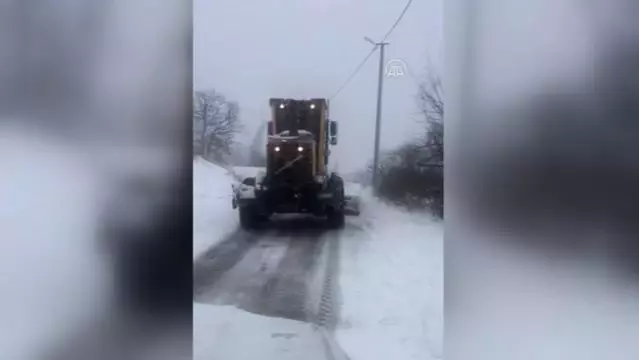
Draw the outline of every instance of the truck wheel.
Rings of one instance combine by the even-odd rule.
[[[239,207],[239,220],[241,228],[248,230],[257,228],[258,219],[255,213],[251,207],[247,206]]]
[[[345,215],[343,210],[341,209],[332,209],[328,211],[327,218],[328,223],[331,228],[336,229],[340,229],[344,227],[345,223]]]
[[[327,219],[330,227],[336,229],[340,229],[344,227],[345,223],[345,214],[343,209],[345,196],[344,195],[344,190],[343,181],[340,177],[335,174],[332,174],[329,180],[328,186],[331,192],[334,196],[334,202],[332,206],[328,208]]]

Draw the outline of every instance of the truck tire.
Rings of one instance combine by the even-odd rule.
[[[254,210],[249,206],[241,206],[238,211],[239,217],[240,226],[242,229],[251,230],[256,228],[258,223],[258,218]]]
[[[345,225],[345,215],[343,209],[337,209],[333,208],[328,211],[327,217],[327,221],[329,225],[330,228],[337,229],[342,229]]]
[[[332,174],[328,184],[331,192],[332,192],[334,197],[334,201],[333,206],[329,207],[327,215],[327,220],[330,227],[336,229],[340,229],[344,227],[345,223],[345,215],[343,205],[344,205],[345,197],[343,182],[342,178],[334,174]]]

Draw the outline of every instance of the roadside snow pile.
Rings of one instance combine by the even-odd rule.
[[[351,223],[365,231],[354,231],[349,236],[348,229],[341,240],[340,287],[342,304],[341,309],[341,322],[336,331],[337,341],[352,360],[397,359],[442,359],[443,319],[443,223],[430,218],[424,214],[411,214],[377,201],[364,191],[362,197],[362,213],[360,218],[354,218]]]
[[[325,360],[327,349],[320,333],[315,330],[310,324],[292,320],[267,317],[246,312],[231,306],[216,306],[194,303],[193,314],[193,358],[197,360],[220,359],[261,359],[296,360],[301,359],[316,360]]]
[[[194,160],[193,189],[193,215],[194,219],[193,254],[194,259],[209,248],[217,243],[238,227],[237,213],[231,207],[232,193],[231,185],[235,182],[227,170],[198,157]]]

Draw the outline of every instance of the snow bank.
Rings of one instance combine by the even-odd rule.
[[[367,191],[362,191],[362,215],[358,218],[348,219],[351,223],[364,230],[345,235],[341,240],[340,288],[342,304],[341,309],[341,322],[336,331],[337,341],[352,360],[397,359],[440,359],[442,355],[443,321],[443,224],[424,215],[407,213],[373,199]]]
[[[238,227],[238,218],[236,210],[232,209],[232,190],[231,186],[235,181],[230,173],[225,169],[198,157],[194,160],[193,187],[193,214],[194,220],[193,254],[194,259],[209,248],[219,242]]]
[[[326,353],[327,349],[321,332],[317,331],[312,325],[297,321],[261,316],[246,312],[230,306],[214,306],[195,303],[193,310],[193,332],[194,360],[223,359],[231,359],[244,360],[261,359],[296,360],[301,359],[316,360],[323,360],[327,359]]]

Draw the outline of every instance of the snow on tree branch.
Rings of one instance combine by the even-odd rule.
[[[194,92],[193,114],[194,131],[193,144],[193,148],[194,154],[200,155],[212,161],[219,163],[225,163],[230,154],[235,135],[241,130],[241,125],[239,119],[239,106],[237,102],[228,100],[221,94],[212,89],[205,91],[198,91]]]

